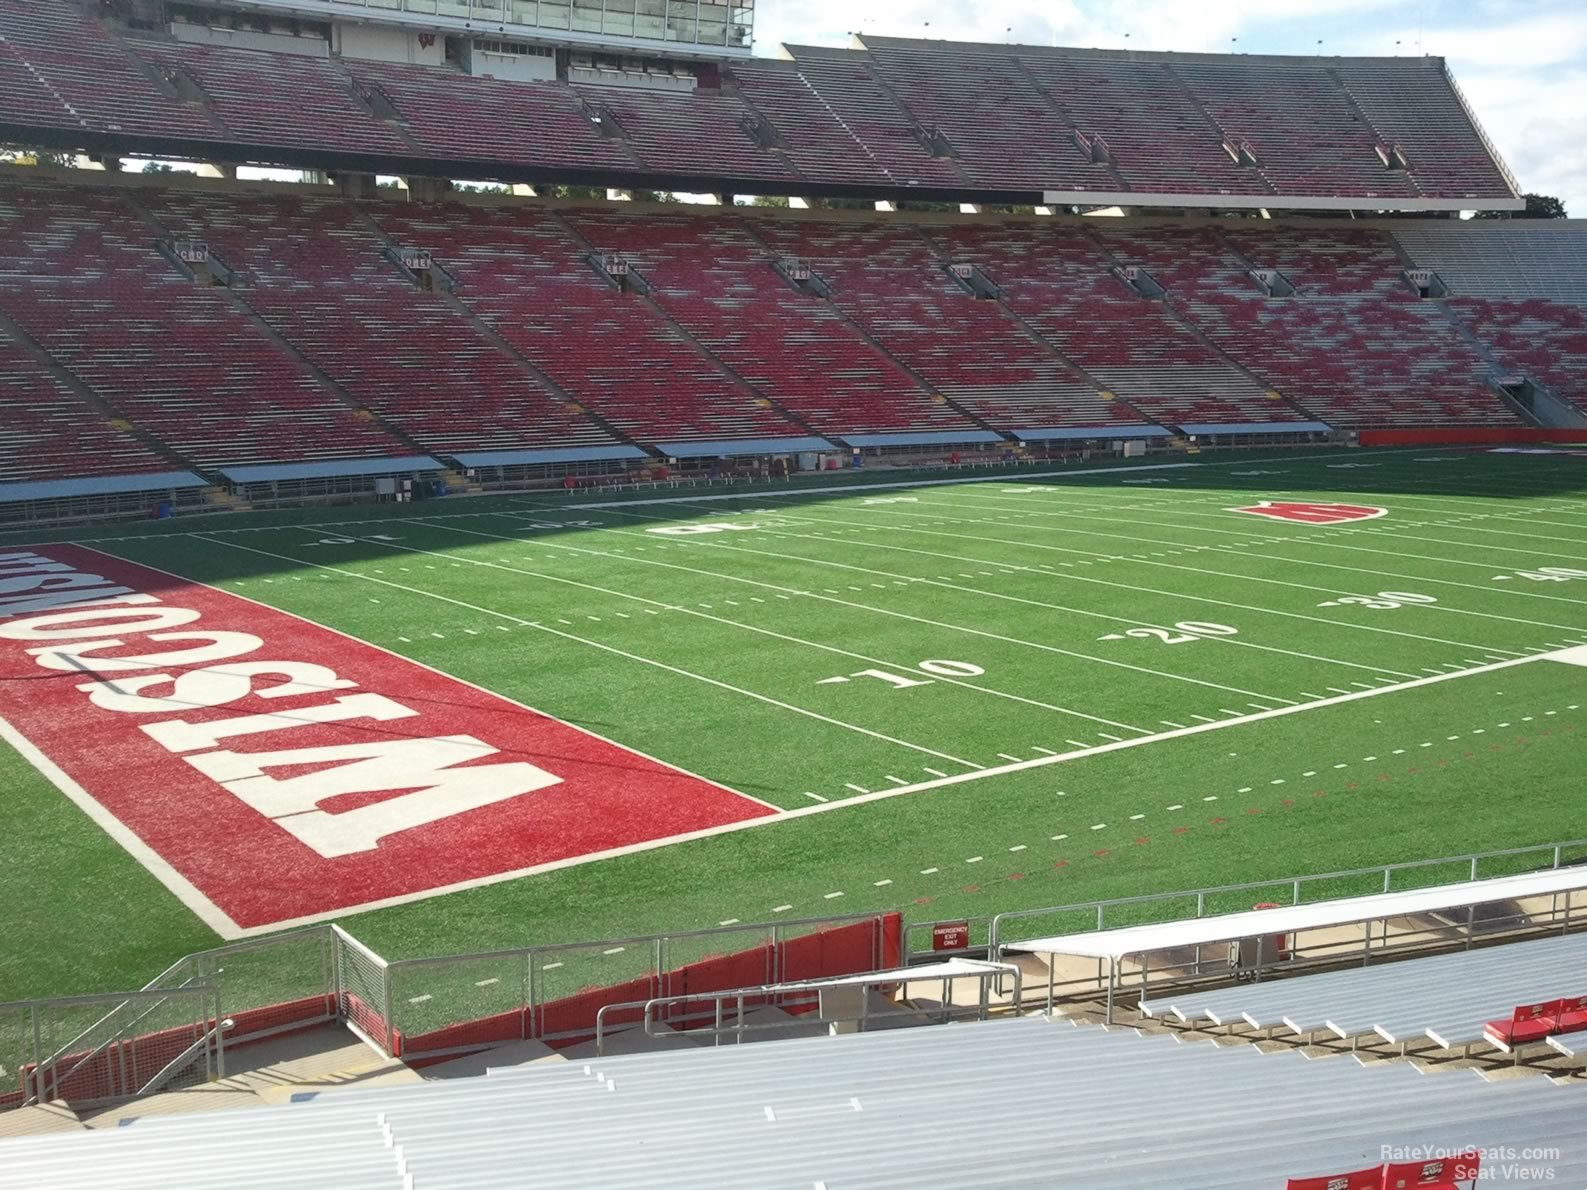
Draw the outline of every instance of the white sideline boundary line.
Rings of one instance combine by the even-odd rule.
[[[240,926],[82,787],[5,719],[0,717],[0,739],[8,743],[188,909],[224,941],[234,941],[431,898],[721,833],[719,828],[708,828],[408,893],[249,927]],[[533,713],[554,719],[575,731],[774,811],[757,821],[775,822],[784,811],[773,804],[537,709],[518,700],[291,611],[153,565],[80,543],[55,541],[18,546],[35,550],[68,545],[224,594],[251,605],[284,615],[416,666]],[[325,568],[323,564],[285,558],[298,565]],[[189,532],[188,536],[220,545],[231,545]]]
[[[158,853],[129,828],[7,720],[0,716],[0,740],[8,744],[87,817],[159,882],[205,925],[226,941],[240,938],[250,932],[240,926]]]
[[[1547,660],[1587,667],[1587,646],[1576,647],[1504,660],[1487,665],[1160,733],[855,796],[838,801],[780,811],[774,814],[593,853],[255,927],[240,928],[117,820],[101,818],[107,811],[6,721],[0,718],[0,737],[14,747],[219,936],[230,941],[400,905],[600,861],[709,838],[881,800],[1209,732]],[[285,614],[511,702],[517,701],[300,615],[221,588],[214,588],[245,602]],[[753,801],[761,800],[578,727],[579,731]],[[197,586],[213,585],[85,545],[92,552],[135,564]],[[83,545],[79,542],[30,543],[27,548],[43,548],[49,545]],[[301,565],[335,569],[297,559],[285,559]]]
[[[794,817],[855,804],[960,784],[964,782],[1015,773],[1149,744],[1190,736],[1431,685],[1464,677],[1502,670],[1539,661],[1550,660],[1587,667],[1587,645],[1511,659],[1475,668],[1440,674],[1393,685],[1377,687],[1307,703],[1288,706],[1165,732],[980,770],[858,796],[827,807],[806,807],[787,812],[779,817]]]

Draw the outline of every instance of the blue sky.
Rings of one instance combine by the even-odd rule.
[[[757,52],[773,55],[781,42],[843,45],[854,31],[890,35],[1158,50],[1285,53],[1442,55],[1447,58],[1458,82],[1524,190],[1564,197],[1573,217],[1587,217],[1587,0],[1113,0],[758,0]]]

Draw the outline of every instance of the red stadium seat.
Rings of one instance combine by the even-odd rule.
[[[1317,1177],[1293,1178],[1287,1180],[1284,1190],[1382,1190],[1383,1167],[1379,1165],[1351,1172]]]
[[[1484,1028],[1484,1038],[1493,1044],[1507,1050],[1523,1045],[1541,1041],[1557,1030],[1557,1016],[1564,1001],[1555,1000],[1516,1007],[1508,1020],[1490,1021]]]
[[[1411,1190],[1416,1187],[1425,1190],[1453,1190],[1457,1185],[1476,1181],[1480,1175],[1481,1155],[1476,1149],[1454,1156],[1436,1158],[1420,1161],[1386,1164],[1383,1168],[1382,1190]]]

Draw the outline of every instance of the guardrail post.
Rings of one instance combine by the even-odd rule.
[[[392,973],[389,966],[381,970],[382,994],[382,1016],[385,1028],[384,1043],[387,1058],[394,1057],[394,1024],[392,1014],[393,995],[392,990]]]
[[[671,994],[671,988],[663,985],[664,975],[667,969],[666,956],[666,939],[658,936],[653,943],[652,952],[653,973],[652,978],[652,985],[657,994],[665,996]],[[674,1015],[669,1007],[667,1014],[669,1019]]]
[[[217,986],[215,993],[216,1043],[215,1050],[217,1078],[222,1079],[226,1078],[225,1063],[225,1030],[223,1026],[224,1015],[220,997],[220,991]]]
[[[30,1007],[31,1028],[33,1047],[32,1078],[35,1083],[35,1101],[41,1104],[47,1102],[43,1095],[44,1087],[43,1053],[41,1045],[40,1026],[38,1017],[39,1009],[37,1005]]]

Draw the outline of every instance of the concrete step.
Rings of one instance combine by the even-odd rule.
[[[0,1114],[0,1137],[9,1137],[71,1131],[84,1131],[87,1127],[77,1113],[63,1102],[57,1101],[45,1104],[28,1106]]]
[[[566,1062],[567,1056],[538,1041],[527,1040],[506,1044],[423,1068],[422,1075],[425,1080],[441,1080],[485,1075],[496,1071],[537,1064]]]
[[[675,1029],[655,1027],[655,1035],[647,1034],[641,1026],[612,1030],[603,1036],[601,1057],[623,1054],[654,1053],[662,1050],[692,1048],[697,1044],[694,1038]],[[596,1044],[593,1039],[560,1051],[561,1055],[569,1061],[584,1060],[597,1057]]]
[[[114,1128],[144,1117],[259,1106],[290,1101],[298,1092],[310,1095],[337,1088],[420,1081],[419,1076],[400,1062],[386,1059],[338,1023],[323,1026],[227,1051],[225,1077],[197,1086],[183,1087],[82,1115],[89,1128]]]

